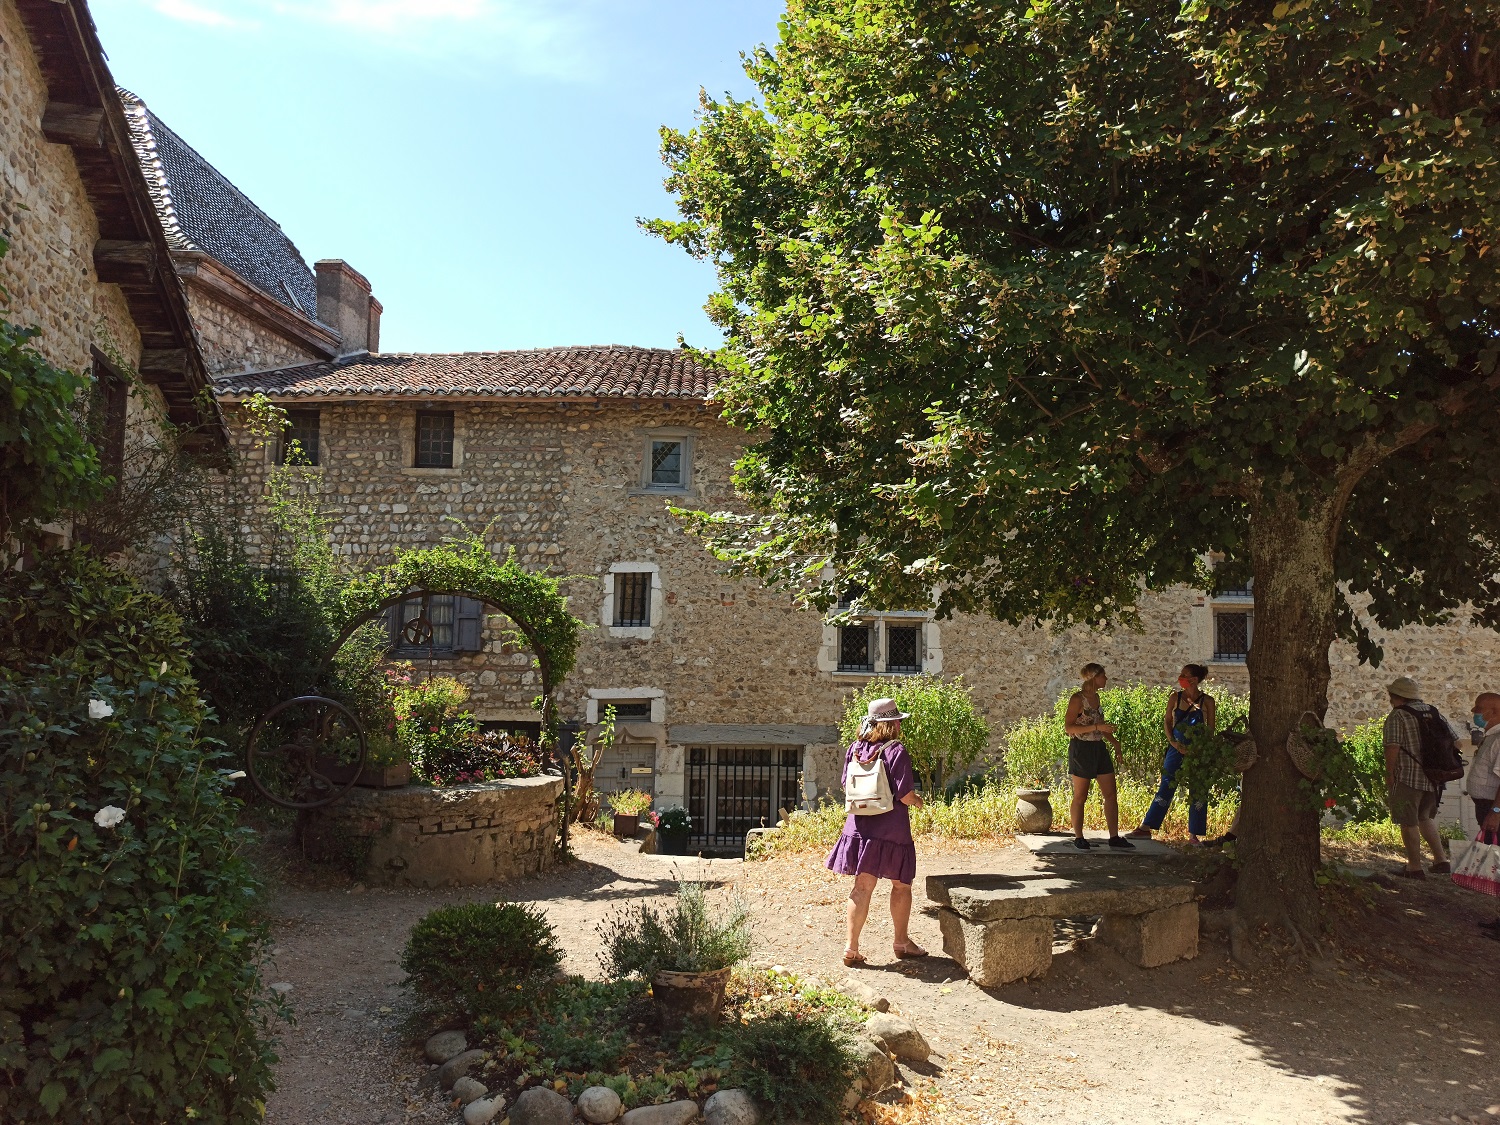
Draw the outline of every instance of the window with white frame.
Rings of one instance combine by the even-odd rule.
[[[614,601],[612,626],[617,627],[649,627],[653,624],[651,614],[651,590],[653,574],[646,571],[627,571],[614,574]]]
[[[609,637],[627,639],[651,639],[662,615],[663,603],[660,567],[655,563],[622,561],[612,565],[603,580],[601,615],[601,624],[607,628]]]
[[[823,642],[818,661],[820,670],[849,675],[891,675],[937,673],[943,669],[939,629],[930,611],[871,611],[859,605],[864,589],[850,583],[838,598],[835,622],[825,625]],[[832,580],[831,570],[825,577]]]
[[[1253,634],[1253,613],[1247,610],[1216,607],[1213,612],[1214,642],[1213,661],[1227,663],[1244,663],[1247,658]]]

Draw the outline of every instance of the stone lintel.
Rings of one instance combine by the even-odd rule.
[[[669,729],[669,742],[680,745],[771,745],[794,746],[816,745],[839,742],[837,726],[805,724],[672,724]]]
[[[1056,918],[1082,915],[1141,914],[1194,900],[1193,884],[1179,876],[1150,869],[1111,867],[1063,872],[1045,872],[1010,875],[930,875],[925,884],[927,897],[972,922],[1028,918]]]

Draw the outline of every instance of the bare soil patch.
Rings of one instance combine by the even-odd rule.
[[[825,871],[820,854],[801,854],[752,863],[683,861],[641,855],[596,833],[574,837],[578,860],[555,872],[498,887],[428,892],[349,889],[321,875],[311,884],[294,868],[273,901],[278,954],[269,980],[290,982],[298,1026],[287,1032],[268,1120],[274,1125],[454,1121],[457,1113],[417,1085],[426,1068],[407,1028],[397,960],[410,926],[441,903],[507,898],[540,903],[556,926],[572,972],[598,975],[596,925],[615,903],[670,895],[679,874],[742,890],[757,912],[758,957],[833,983],[850,974],[878,989],[923,1030],[938,1053],[927,1067],[903,1070],[916,1104],[881,1116],[916,1122],[1221,1122],[1376,1123],[1494,1120],[1500,1115],[1499,944],[1480,938],[1475,922],[1493,915],[1494,904],[1441,878],[1330,890],[1332,927],[1322,959],[1244,970],[1230,961],[1226,943],[1205,937],[1196,960],[1149,970],[1137,969],[1087,937],[1085,926],[1059,924],[1050,976],[993,990],[978,989],[944,956],[935,920],[919,914],[912,934],[934,954],[924,962],[900,962],[890,955],[891,931],[882,891],[863,944],[872,966],[851,974],[839,961],[847,880]],[[1034,862],[1025,849],[994,843],[923,841],[918,878],[936,872],[1027,870]],[[1345,857],[1356,866],[1394,867],[1393,858],[1365,853]]]

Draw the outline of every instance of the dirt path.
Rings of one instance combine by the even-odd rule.
[[[933,919],[917,917],[913,936],[935,952],[926,963],[887,963],[889,917],[874,911],[865,947],[874,965],[858,973],[919,1025],[940,1053],[923,1073],[906,1073],[914,1089],[930,1087],[965,1125],[1011,1122],[1212,1122],[1385,1123],[1497,1119],[1500,1113],[1499,945],[1475,938],[1485,902],[1435,879],[1387,891],[1369,936],[1391,959],[1335,959],[1313,970],[1241,972],[1217,943],[1205,939],[1197,961],[1140,971],[1089,939],[1061,946],[1046,980],[987,991],[974,987],[946,957]],[[433,1097],[414,1092],[425,1067],[403,1037],[399,953],[411,924],[437,904],[499,897],[501,888],[443,892],[284,890],[275,902],[278,957],[271,980],[290,983],[299,1026],[286,1034],[268,1121],[275,1125],[454,1121],[457,1116]],[[797,856],[761,863],[687,863],[682,874],[734,885],[749,896],[757,911],[758,956],[834,982],[848,973],[839,962],[845,881],[822,870],[819,856]],[[567,950],[569,971],[597,974],[595,925],[615,902],[670,894],[676,873],[670,860],[641,856],[597,836],[576,843],[580,861],[556,873],[503,887],[506,897],[542,903]],[[1032,861],[1023,850],[962,849],[924,857],[920,876],[943,871],[1026,869]]]

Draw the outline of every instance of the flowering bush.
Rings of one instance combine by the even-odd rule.
[[[514,778],[539,776],[542,772],[541,754],[536,744],[523,737],[490,730],[476,737],[465,753],[455,750],[451,760],[459,764],[451,774],[433,774],[426,778],[433,785],[455,785]]]
[[[206,711],[194,685],[179,623],[164,603],[83,549],[51,553],[35,571],[0,573],[0,903],[0,1121],[21,1122],[60,1119],[82,1123],[196,1121],[237,1125],[261,1121],[275,1058],[267,1035],[272,1003],[265,998],[258,969],[269,935],[256,910],[257,883],[237,853],[249,834],[235,825],[238,806],[217,768],[227,757],[199,735]]]
[[[393,707],[397,738],[406,749],[417,776],[432,783],[437,777],[450,778],[476,769],[473,751],[479,736],[478,720],[462,707],[468,698],[468,689],[452,677],[438,676],[419,682],[400,682],[401,672],[394,675]]]
[[[608,795],[608,804],[615,815],[640,816],[650,809],[653,799],[650,793],[638,790],[625,790]]]

